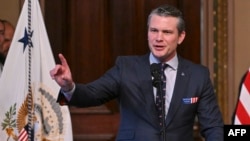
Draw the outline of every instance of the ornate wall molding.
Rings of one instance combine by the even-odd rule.
[[[235,95],[233,94],[234,90],[233,85],[234,80],[233,73],[234,69],[233,64],[233,42],[232,38],[233,26],[232,21],[233,14],[232,10],[233,6],[232,1],[224,0],[217,0],[209,1],[203,0],[202,3],[203,10],[202,14],[203,20],[201,23],[203,28],[202,39],[203,39],[201,47],[202,49],[202,63],[207,66],[208,66],[211,72],[211,78],[214,84],[216,93],[223,116],[225,123],[227,124],[231,123],[232,116],[234,109],[233,101],[235,101]]]
[[[218,95],[218,99],[220,103],[221,110],[223,111],[223,116],[227,118],[228,112],[228,103],[227,99],[228,91],[228,47],[227,43],[228,38],[227,25],[228,18],[227,17],[227,0],[214,0],[213,8],[214,18],[214,44],[213,48],[214,52],[213,56],[214,60],[214,70],[213,76],[215,88],[215,90]]]

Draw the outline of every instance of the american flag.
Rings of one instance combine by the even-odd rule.
[[[28,141],[28,129],[27,131],[28,127],[27,124],[20,132],[20,133],[18,137],[18,141]]]
[[[193,104],[197,102],[198,101],[198,97],[193,97],[189,98],[184,98],[182,99],[184,104]]]
[[[234,118],[234,121],[233,121],[235,125],[239,125],[250,124],[250,68],[245,75],[244,79],[243,77],[243,82],[242,82],[240,91],[238,101],[236,107]]]

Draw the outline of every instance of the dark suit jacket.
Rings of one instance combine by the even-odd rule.
[[[117,58],[115,66],[110,69],[101,77],[97,80],[86,85],[80,84],[76,84],[76,89],[68,105],[74,105],[80,107],[85,107],[101,105],[110,100],[117,98],[120,105],[120,113],[121,117],[120,122],[120,127],[117,136],[117,141],[160,141],[162,133],[160,128],[155,105],[153,93],[152,79],[150,69],[149,54],[141,56],[125,56]],[[206,141],[223,141],[223,122],[221,113],[220,113],[213,87],[210,80],[208,68],[195,64],[178,56],[179,64],[176,78],[176,82],[170,106],[166,119],[166,137],[167,141],[193,141],[193,127],[196,114],[199,120],[202,135],[206,137]],[[199,98],[197,102],[184,102],[183,99],[190,99],[195,97]]]

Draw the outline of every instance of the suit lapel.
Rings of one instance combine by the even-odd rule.
[[[187,68],[188,68],[181,58],[177,58],[179,59],[179,63],[177,71],[176,80],[175,84],[172,98],[169,109],[166,119],[166,126],[170,123],[178,109],[179,109],[180,105],[182,102],[183,95],[185,94],[186,89],[189,77],[190,77],[190,75]]]
[[[158,125],[159,120],[157,114],[156,108],[155,106],[153,90],[151,73],[150,70],[149,55],[143,55],[145,56],[141,57],[141,60],[138,67],[137,72],[138,79],[139,81],[141,94],[144,101],[145,106],[144,104],[143,106],[147,112],[145,113],[147,117],[151,117],[149,119],[150,121],[148,122],[152,122],[153,120],[153,125]]]

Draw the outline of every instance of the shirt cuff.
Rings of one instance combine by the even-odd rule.
[[[69,91],[66,92],[61,89],[61,91],[67,100],[70,101],[73,94],[75,90],[75,86],[76,88],[75,83],[73,83],[73,89]]]

